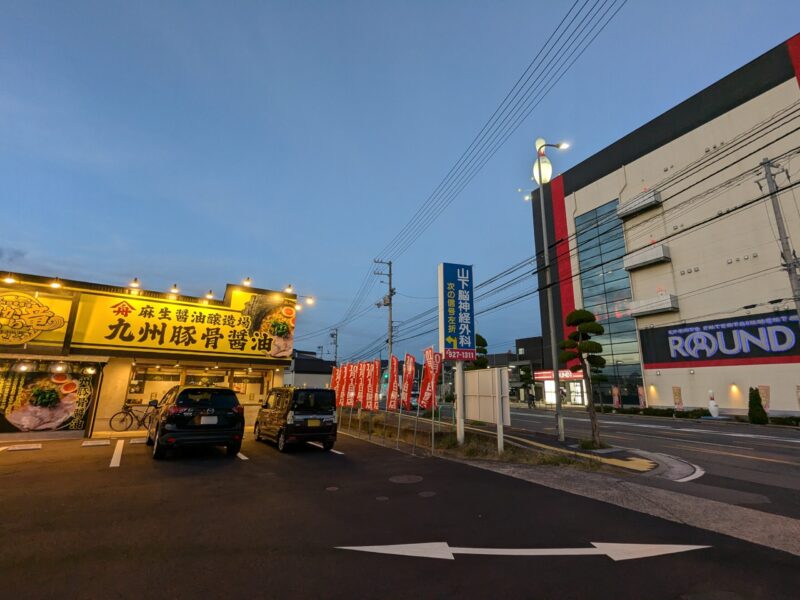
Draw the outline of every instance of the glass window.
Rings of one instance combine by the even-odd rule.
[[[335,407],[335,396],[333,390],[299,390],[295,392],[295,398],[293,404],[293,410],[304,411],[333,411]]]
[[[209,388],[199,388],[195,389],[185,389],[179,393],[176,402],[177,405],[183,407],[209,407],[223,409],[228,409],[233,408],[239,405],[236,395],[232,390],[225,388],[207,389]]]

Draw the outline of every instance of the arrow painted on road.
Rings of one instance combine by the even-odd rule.
[[[454,560],[456,554],[507,556],[571,556],[604,555],[616,561],[645,558],[708,548],[711,546],[648,544],[631,544],[592,542],[592,548],[480,548],[450,547],[447,542],[432,542],[409,544],[370,546],[337,547],[337,549],[415,557]]]

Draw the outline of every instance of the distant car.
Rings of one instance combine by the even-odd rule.
[[[259,411],[254,430],[256,440],[270,439],[276,442],[279,451],[284,452],[288,449],[290,444],[311,441],[319,442],[326,451],[333,448],[337,435],[337,426],[335,392],[330,389],[321,389],[281,387],[271,390],[264,404]]]
[[[175,386],[166,393],[160,404],[154,400],[148,404],[159,409],[148,430],[147,444],[153,447],[153,459],[164,459],[169,449],[186,446],[209,445],[225,446],[228,456],[234,457],[240,452],[244,430],[244,409],[240,404],[234,391],[227,388],[203,386]]]

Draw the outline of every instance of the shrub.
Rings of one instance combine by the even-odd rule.
[[[749,391],[749,405],[748,414],[750,422],[754,424],[767,424],[769,421],[767,414],[763,407],[762,402],[758,388],[751,387]]]
[[[674,410],[670,408],[651,408],[650,407],[642,409],[642,414],[652,416],[662,416],[669,417],[673,416]]]

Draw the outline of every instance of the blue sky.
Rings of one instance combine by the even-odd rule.
[[[568,9],[567,2],[502,1],[90,2],[0,1],[0,195],[2,222],[0,269],[123,285],[137,275],[148,289],[165,290],[175,281],[185,293],[198,295],[250,276],[259,287],[280,288],[291,282],[300,293],[314,295],[319,303],[301,314],[298,335],[324,327],[343,316],[371,260],[398,231],[449,170]],[[573,148],[551,159],[561,172],[797,32],[800,2],[680,1],[667,3],[632,0],[464,192],[395,264],[395,319],[402,320],[434,305],[438,261],[472,263],[478,282],[533,253],[530,209],[516,189],[528,185],[534,138],[569,139]],[[540,333],[538,306],[535,297],[477,320],[494,353],[513,347],[513,339]],[[386,309],[374,309],[341,331],[340,357],[356,351],[385,331]],[[418,351],[434,340],[430,335],[400,345],[397,352]],[[311,350],[328,341],[325,335],[297,344]],[[377,284],[367,299],[377,302],[386,287]],[[532,281],[508,291],[509,296],[533,288]]]

